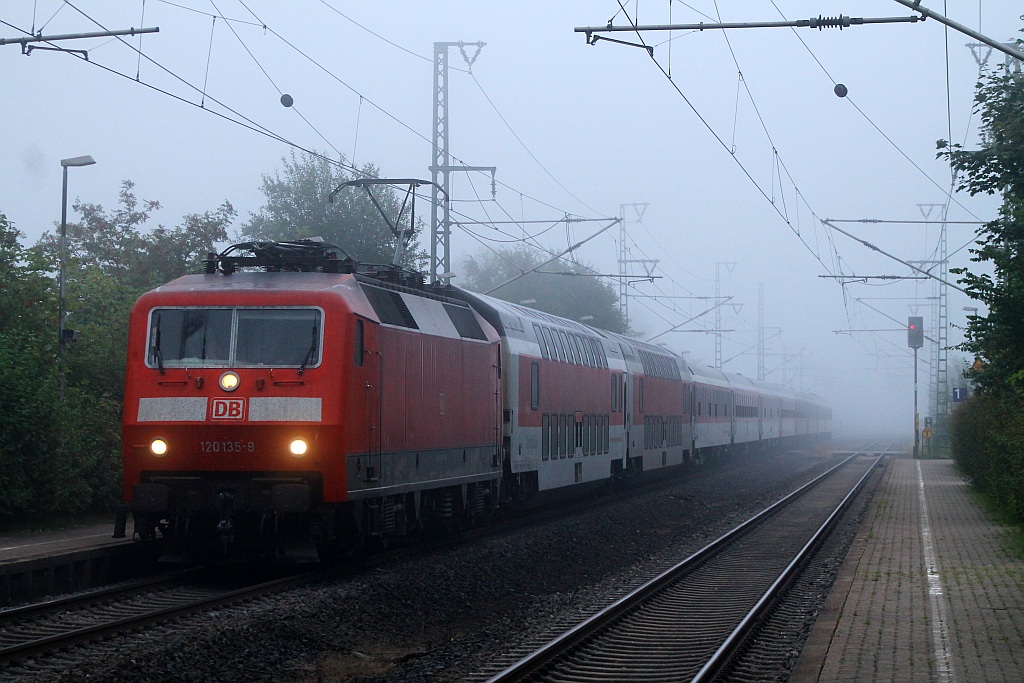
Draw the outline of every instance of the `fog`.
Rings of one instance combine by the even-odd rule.
[[[627,25],[638,3],[584,1],[493,3],[464,0],[425,2],[269,2],[262,0],[110,2],[42,0],[4,5],[0,38],[159,27],[159,34],[58,42],[49,46],[88,51],[88,58],[39,49],[24,57],[18,44],[0,46],[0,84],[5,102],[0,138],[0,208],[31,243],[60,220],[61,159],[89,154],[98,164],[69,170],[70,197],[115,208],[121,181],[133,180],[139,197],[162,202],[152,224],[176,225],[184,213],[207,211],[229,199],[243,221],[263,204],[260,183],[295,146],[378,166],[383,177],[430,179],[434,42],[486,43],[449,51],[448,121],[453,163],[496,167],[497,192],[492,200],[489,174],[453,173],[452,215],[461,221],[523,221],[455,228],[452,239],[454,273],[463,257],[531,236],[531,242],[556,252],[593,234],[602,222],[557,223],[564,217],[611,218],[625,213],[630,275],[645,275],[643,261],[658,261],[651,281],[630,277],[629,315],[633,329],[700,364],[715,364],[714,312],[667,332],[710,306],[716,289],[731,299],[719,309],[724,370],[757,376],[758,286],[763,283],[766,379],[813,391],[833,401],[838,432],[888,432],[912,439],[913,357],[902,329],[908,315],[924,315],[926,334],[933,335],[934,280],[856,279],[831,276],[906,276],[911,269],[820,223],[824,219],[892,221],[835,224],[904,261],[935,261],[941,215],[947,214],[949,266],[967,266],[976,222],[994,218],[999,198],[950,194],[950,169],[935,157],[937,139],[976,147],[978,118],[971,110],[981,51],[966,47],[975,41],[932,20],[823,30],[778,28],[643,34],[646,49],[605,41],[590,46],[574,26]],[[846,14],[862,17],[911,16],[895,1],[718,3],[696,0],[686,3],[639,3],[640,24],[777,21]],[[949,3],[949,17],[1001,42],[1021,35],[1019,0],[973,3]],[[606,274],[619,273],[620,231],[617,225],[579,248],[573,257]],[[950,288],[948,342],[960,343],[967,307],[979,305]],[[919,363],[921,414],[928,414],[932,345],[925,345]],[[607,36],[637,44],[634,32]],[[294,107],[281,106],[282,92],[293,97]],[[837,82],[847,86],[846,98],[834,94]]]

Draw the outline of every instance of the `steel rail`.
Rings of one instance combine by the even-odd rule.
[[[149,610],[136,614],[104,621],[92,625],[71,629],[58,633],[0,647],[0,662],[8,664],[17,659],[81,642],[98,638],[102,636],[182,616],[206,608],[236,602],[281,588],[308,582],[323,572],[317,571],[271,580],[237,589],[222,591],[196,599],[187,599],[179,604]],[[80,600],[87,603],[89,596],[81,596]],[[131,588],[123,590],[129,592]],[[73,598],[66,601],[73,602]]]
[[[798,574],[799,570],[823,541],[840,517],[847,509],[886,454],[886,448],[838,505],[764,594],[697,674],[691,679],[691,683],[705,683],[714,680],[724,669],[772,603]]]
[[[136,590],[156,587],[162,584],[170,585],[199,570],[188,569],[169,575],[164,575],[140,579],[125,583],[81,592],[71,595],[63,596],[8,608],[0,609],[0,627],[12,621],[17,618],[21,619],[41,614],[61,608],[69,608]]]
[[[673,583],[680,577],[697,569],[715,556],[727,546],[746,534],[766,519],[788,505],[861,455],[871,450],[871,445],[854,453],[836,465],[713,541],[627,595],[620,598],[611,604],[489,679],[486,683],[505,683],[524,679],[538,672],[562,654],[591,637],[647,599]],[[868,474],[889,449],[885,449],[868,470]],[[836,518],[834,511],[829,519]],[[844,501],[851,498],[848,494]]]

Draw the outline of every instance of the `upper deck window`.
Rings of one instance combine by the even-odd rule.
[[[314,367],[320,363],[322,340],[322,311],[312,308],[157,308],[150,315],[146,362],[149,367],[215,367],[219,366]]]

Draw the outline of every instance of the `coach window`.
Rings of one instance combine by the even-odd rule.
[[[572,364],[578,364],[574,356],[571,341],[571,336],[565,332],[560,330],[559,332],[565,349],[566,362]]]
[[[591,445],[591,433],[590,428],[591,420],[591,416],[588,414],[583,416],[583,440],[582,455],[588,455]]]
[[[544,328],[550,334],[552,350],[552,357],[564,362],[563,352],[559,337],[558,330],[550,328]]]
[[[548,353],[540,326],[535,323],[533,325],[542,357],[546,359],[548,358]]]
[[[569,421],[567,414],[562,413],[559,418],[560,422],[561,452],[564,455],[572,452],[572,448],[570,442],[571,434],[568,427]]]
[[[542,433],[541,437],[542,453],[542,460],[549,460],[549,434],[550,428],[549,415],[545,413],[542,416]]]
[[[531,391],[530,395],[531,405],[531,409],[536,410],[539,408],[539,364],[536,362],[531,362]]]
[[[356,320],[354,352],[354,363],[356,367],[363,367],[364,349],[364,322],[361,320]]]
[[[590,447],[589,452],[590,455],[595,455],[598,451],[599,436],[598,435],[598,415],[591,415],[591,421],[590,425],[591,431]]]
[[[558,360],[557,351],[552,340],[550,330],[546,327],[541,327],[542,334],[546,348],[547,346],[547,355],[546,357],[552,360]]]
[[[565,356],[565,360],[567,363],[574,364],[575,360],[573,355],[570,337],[565,331],[559,330],[559,334],[564,348]]]
[[[551,418],[550,441],[550,451],[552,460],[559,458],[559,435],[556,423],[557,415],[552,414]]]
[[[576,348],[579,356],[581,365],[589,365],[583,347],[583,338],[578,335],[574,335],[574,339]]]
[[[560,358],[563,362],[571,362],[571,355],[569,351],[567,337],[564,331],[559,330],[554,332],[554,335],[558,344],[559,344]]]
[[[541,328],[543,329],[551,347],[551,359],[564,362],[564,353],[559,338],[558,331],[547,327]]]

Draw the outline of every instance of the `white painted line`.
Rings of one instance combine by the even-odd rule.
[[[921,463],[918,459],[916,463],[917,468],[919,500],[921,511],[921,530],[930,604],[933,641],[935,655],[937,680],[951,683],[955,681],[951,660],[947,608],[937,558],[935,552],[927,505]]]
[[[111,534],[103,533],[83,536],[71,537],[60,539],[14,546],[0,547],[0,551],[4,551],[41,546],[59,543],[67,543],[79,540],[111,536]]]

